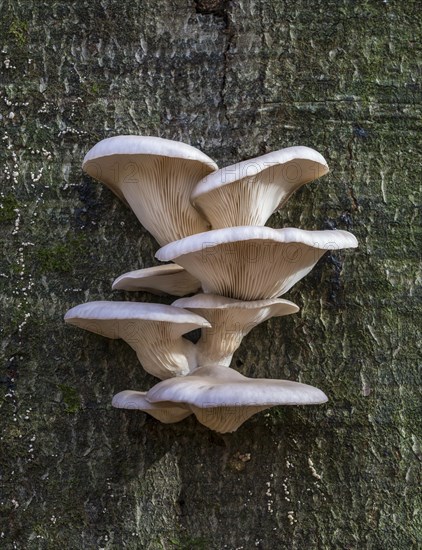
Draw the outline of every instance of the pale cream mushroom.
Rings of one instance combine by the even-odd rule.
[[[191,236],[169,244],[158,250],[156,257],[161,261],[173,261],[182,266],[195,277],[200,280],[204,293],[212,293],[242,300],[256,300],[272,298],[283,294],[302,278],[309,273],[316,263],[327,251],[356,247],[358,243],[354,235],[346,231],[337,230],[317,231],[307,231],[294,228],[274,229],[266,227],[244,226],[215,230]]]
[[[183,298],[175,301],[172,305],[186,309],[195,313],[208,320],[212,326],[202,328],[200,338],[197,344],[197,359],[198,367],[219,365],[224,366],[229,366],[233,355],[240,345],[242,340],[254,327],[272,317],[288,315],[300,311],[294,303],[278,298],[255,301],[241,301],[211,294],[199,294],[188,298]]]
[[[327,401],[326,395],[320,389],[304,384],[290,381],[266,379],[256,379],[248,378],[230,368],[218,366],[198,368],[187,376],[163,381],[159,383],[148,391],[146,395],[147,401],[156,404],[167,402],[188,406],[195,415],[199,422],[211,429],[221,433],[233,432],[250,417],[256,413],[274,406],[283,405],[306,405],[323,403]]]
[[[167,305],[131,302],[96,301],[78,305],[67,312],[65,316],[65,322],[104,336],[115,339],[120,338],[124,340],[136,351],[139,361],[147,372],[161,379],[165,379],[174,376],[185,375],[196,367],[196,350],[194,344],[181,336],[195,329],[209,326],[209,322],[197,315],[185,310]]]
[[[168,294],[176,296],[184,296],[198,292],[202,284],[182,267],[175,264],[167,264],[133,271],[122,274],[114,281],[112,286],[113,290],[140,291],[145,291],[159,295]]]
[[[112,400],[112,406],[116,408],[135,410],[140,410],[147,413],[161,422],[166,424],[179,422],[192,414],[192,412],[187,406],[166,402],[162,402],[155,404],[146,400],[146,392],[142,392],[129,390],[125,390],[115,395]]]
[[[225,167],[218,170],[207,176],[197,184],[191,196],[192,204],[201,211],[211,224],[213,229],[237,226],[255,225],[260,226],[264,225],[273,212],[281,207],[295,191],[305,184],[322,176],[328,172],[328,166],[323,156],[313,149],[302,146],[296,146],[283,149]]]
[[[160,245],[209,229],[209,224],[194,208],[190,202],[190,196],[194,187],[200,179],[217,169],[215,162],[199,150],[187,144],[156,137],[123,135],[105,139],[95,145],[86,155],[83,162],[83,170],[109,187],[114,193],[131,207],[141,223],[155,238]]]

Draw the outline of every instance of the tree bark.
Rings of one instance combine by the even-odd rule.
[[[269,549],[415,549],[422,546],[420,508],[420,336],[417,323],[420,312],[420,174],[416,157],[420,140],[421,88],[417,57],[421,42],[417,2],[268,0],[131,1],[99,0],[72,2],[1,0],[1,142],[0,235],[3,251],[1,271],[2,445],[0,464],[2,481],[0,547],[7,549]],[[284,296],[301,306],[299,315],[273,319],[251,331],[234,357],[234,366],[245,375],[297,380],[322,388],[330,401],[319,407],[275,408],[255,416],[232,435],[218,436],[190,418],[176,425],[163,425],[140,412],[112,410],[111,396],[122,389],[149,389],[156,381],[141,369],[133,351],[122,341],[112,341],[63,325],[63,314],[72,306],[90,300],[128,298],[124,293],[111,292],[111,281],[125,271],[156,265],[154,254],[158,247],[134,216],[110,191],[81,173],[82,156],[101,138],[121,134],[155,135],[190,143],[225,165],[291,145],[309,145],[326,156],[331,174],[301,189],[270,221],[270,226],[350,229],[360,240],[359,250],[327,254],[310,275]],[[139,300],[156,301],[150,294],[138,294]]]

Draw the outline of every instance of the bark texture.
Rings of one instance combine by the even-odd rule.
[[[1,352],[2,357],[0,547],[6,549],[289,549],[415,549],[421,547],[420,338],[417,320],[420,313],[420,174],[417,161],[421,122],[420,43],[418,1],[218,0],[97,0],[72,2],[0,0],[1,140],[0,237],[3,250],[1,270]],[[159,136],[184,141],[202,149],[222,166],[286,146],[307,145],[318,149],[330,164],[331,174],[299,191],[270,222],[273,226],[350,229],[360,240],[359,250],[326,255],[313,272],[285,296],[301,306],[299,315],[273,319],[249,333],[233,362],[243,374],[293,379],[319,386],[330,398],[329,404],[308,408],[278,408],[257,415],[231,436],[219,436],[190,419],[168,427],[141,413],[111,409],[111,395],[123,389],[148,389],[155,381],[139,367],[134,352],[126,345],[63,325],[63,313],[78,302],[125,296],[111,291],[111,280],[126,271],[155,265],[156,243],[112,193],[81,173],[81,160],[89,148],[103,137],[129,133]],[[151,295],[139,294],[141,300],[156,301]]]

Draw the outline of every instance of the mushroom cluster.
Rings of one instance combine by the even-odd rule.
[[[170,305],[122,301],[98,301],[79,305],[66,312],[65,322],[107,337],[123,339],[134,349],[143,368],[161,381],[147,391],[126,390],[114,395],[113,407],[142,410],[164,423],[175,423],[194,413],[200,423],[220,433],[233,432],[253,414],[276,405],[302,405],[324,403],[328,397],[318,388],[292,381],[248,378],[232,368],[231,361],[244,336],[260,323],[272,317],[296,313],[299,309],[295,304],[280,297],[309,272],[327,250],[357,247],[357,240],[350,232],[337,230],[309,231],[293,228],[272,229],[264,226],[271,214],[283,206],[292,194],[303,185],[328,173],[326,161],[319,153],[309,147],[290,147],[220,169],[212,159],[190,145],[156,137],[134,136],[119,136],[102,140],[88,152],[83,162],[83,170],[110,188],[117,196],[131,207],[141,223],[154,237],[161,247],[155,256],[158,260],[171,263],[121,274],[113,283],[113,289],[148,292],[180,297]],[[200,330],[199,340],[195,343],[184,336],[195,328]]]

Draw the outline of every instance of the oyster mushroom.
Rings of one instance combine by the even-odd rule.
[[[199,294],[191,297],[177,300],[171,305],[186,309],[195,313],[208,320],[212,326],[202,328],[200,338],[196,345],[198,349],[197,354],[197,362],[199,367],[216,365],[229,366],[233,355],[240,345],[242,340],[254,327],[272,317],[288,315],[300,311],[296,305],[286,300],[276,298],[256,301],[241,301],[211,294]]]
[[[273,212],[281,207],[295,191],[305,184],[322,176],[328,172],[328,166],[323,156],[313,149],[302,146],[296,146],[283,149],[225,167],[218,170],[207,176],[198,183],[192,192],[191,199],[194,206],[200,210],[210,223],[213,229],[237,226],[255,225],[260,226],[264,225]]]
[[[156,403],[158,404],[150,403],[146,398],[146,392],[142,392],[129,390],[125,390],[115,395],[112,400],[112,406],[116,408],[142,410],[161,422],[166,424],[179,422],[192,414],[192,412],[189,408],[182,405],[166,402]]]
[[[182,267],[175,264],[167,264],[138,270],[125,273],[121,275],[113,282],[112,289],[115,290],[138,291],[147,291],[151,293],[160,295],[164,294],[168,294],[176,296],[184,296],[197,292],[201,287],[200,282]]]
[[[200,280],[204,293],[212,293],[242,300],[256,300],[272,298],[283,294],[302,278],[309,273],[320,258],[329,250],[356,247],[358,243],[354,235],[346,231],[337,230],[317,231],[307,231],[294,228],[273,229],[266,227],[244,226],[214,230],[185,238],[162,247],[156,254],[156,258],[162,261],[173,261],[182,266],[195,277]]]
[[[195,415],[199,422],[211,429],[221,433],[232,432],[236,430],[249,418],[256,413],[274,406],[283,405],[306,405],[323,403],[327,401],[326,395],[320,389],[304,384],[290,381],[266,379],[254,379],[246,377],[230,368],[218,366],[197,368],[186,377],[180,377],[160,382],[146,393],[146,398],[150,403],[157,404],[166,402],[188,406]]]
[[[185,375],[196,367],[196,351],[193,343],[181,337],[187,332],[210,325],[207,320],[186,310],[166,305],[131,302],[96,301],[79,305],[69,310],[65,316],[65,322],[104,336],[115,339],[120,338],[124,340],[136,351],[139,361],[147,372],[161,379],[165,379],[174,376]]]
[[[124,135],[105,139],[96,144],[85,156],[82,167],[84,171],[110,188],[116,195],[130,206],[141,223],[155,238],[160,245],[209,229],[209,225],[193,207],[190,202],[190,195],[197,182],[203,177],[217,169],[215,162],[205,154],[190,145],[157,137]]]

